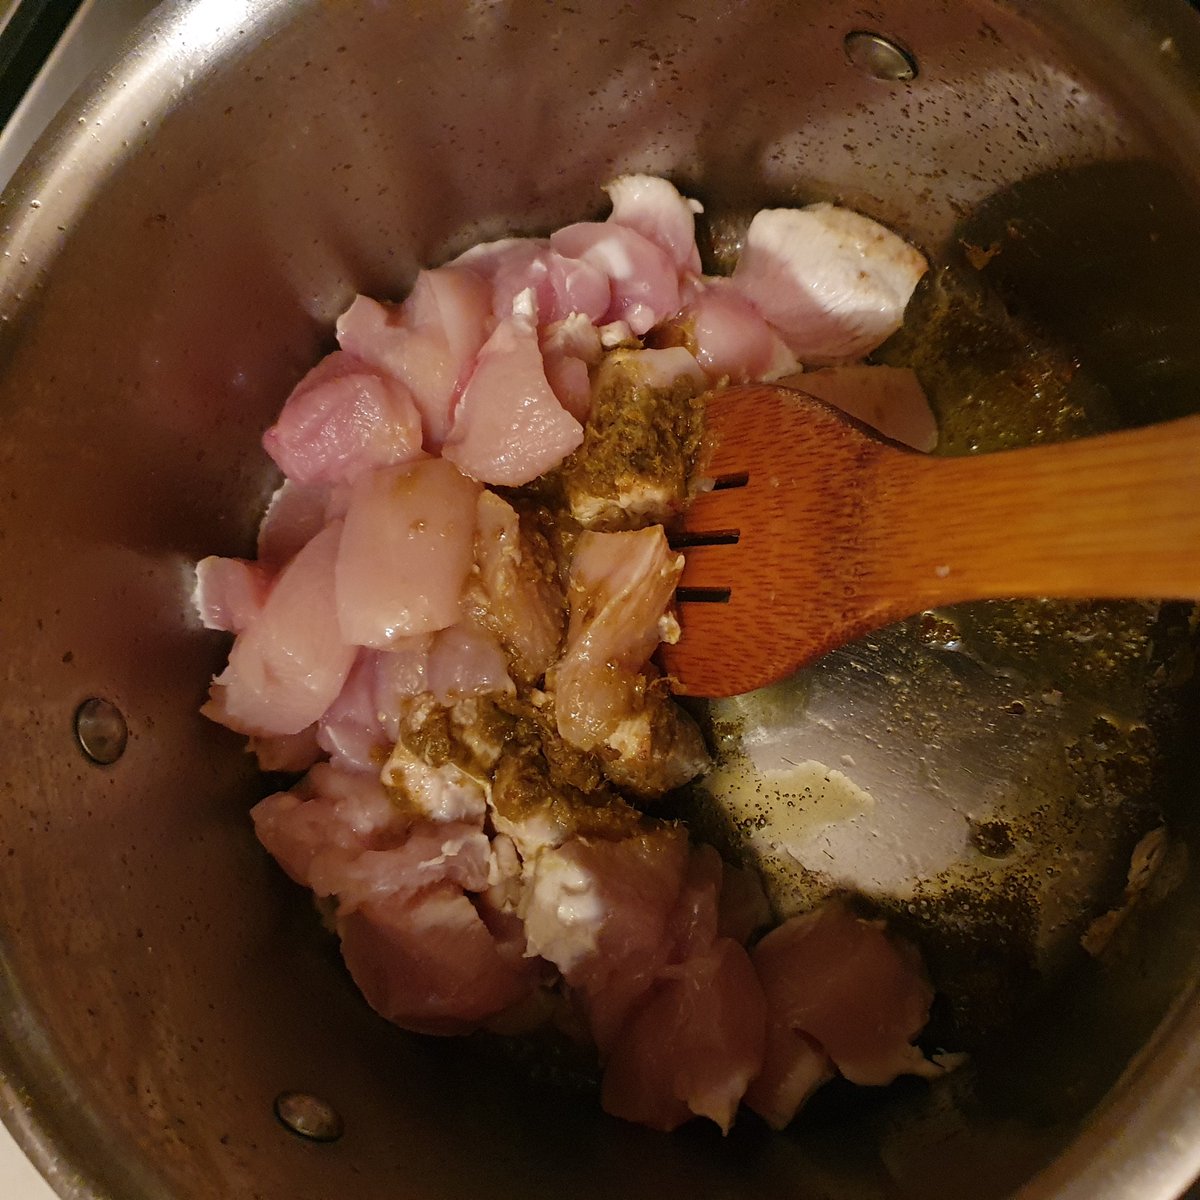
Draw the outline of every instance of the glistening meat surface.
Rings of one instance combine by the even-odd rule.
[[[195,603],[203,627],[237,635],[203,712],[248,737],[262,768],[301,776],[251,811],[257,837],[291,879],[317,896],[366,1003],[407,1031],[436,1035],[554,1028],[591,1045],[607,1112],[666,1132],[699,1117],[728,1132],[743,1105],[782,1128],[834,1073],[867,1086],[939,1071],[915,1045],[933,994],[915,951],[839,901],[776,925],[754,867],[728,864],[661,807],[712,761],[697,720],[677,704],[653,654],[679,634],[673,599],[682,564],[666,530],[702,486],[703,395],[709,388],[781,375],[918,449],[932,448],[937,429],[915,374],[857,362],[896,329],[925,264],[919,253],[870,219],[830,205],[758,213],[733,278],[704,275],[694,221],[701,208],[664,179],[625,174],[608,185],[612,214],[537,237],[491,241],[420,273],[398,304],[358,295],[336,323],[339,347],[298,380],[262,445],[283,476],[260,525],[256,560],[221,554],[197,563]]]

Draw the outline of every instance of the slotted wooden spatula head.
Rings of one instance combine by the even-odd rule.
[[[1065,444],[955,459],[930,457],[884,441],[830,407],[789,387],[746,385],[711,394],[705,407],[710,454],[703,472],[715,485],[695,499],[673,537],[686,562],[677,594],[681,639],[660,655],[680,694],[715,697],[738,694],[780,679],[832,648],[927,607],[972,599],[1024,596],[1197,598],[1200,589],[1200,417]]]
[[[871,437],[837,411],[802,393],[780,387],[749,385],[711,394],[706,405],[709,456],[703,473],[714,485],[694,500],[672,540],[686,556],[677,597],[682,636],[676,645],[662,647],[663,664],[685,694],[719,696],[738,694],[787,675],[800,665],[890,619],[893,611],[886,598],[862,595],[859,557],[876,552],[862,543],[863,515],[877,458],[914,454]]]

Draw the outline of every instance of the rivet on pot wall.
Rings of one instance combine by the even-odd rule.
[[[310,1094],[296,1091],[284,1091],[277,1096],[274,1103],[275,1115],[288,1130],[306,1139],[319,1142],[331,1142],[340,1138],[344,1131],[343,1119],[328,1103]]]
[[[124,716],[116,706],[100,698],[86,699],[77,709],[74,718],[74,727],[77,740],[84,753],[91,761],[100,765],[111,765],[119,759],[126,749],[128,738],[128,728]]]
[[[908,82],[914,79],[919,71],[915,56],[895,40],[875,32],[858,30],[847,33],[843,43],[847,56],[854,66],[878,79],[889,82]]]

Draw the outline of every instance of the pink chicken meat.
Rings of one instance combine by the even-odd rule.
[[[249,734],[296,734],[319,718],[338,695],[354,660],[355,649],[343,639],[332,583],[342,534],[341,522],[333,522],[320,532],[294,558],[275,581],[264,605],[237,636],[225,671],[214,680],[211,697],[204,711],[230,728]]]
[[[262,444],[284,476],[259,529],[257,561],[213,556],[197,564],[195,604],[204,627],[236,634],[226,669],[214,679],[205,714],[246,736],[264,769],[305,773],[292,788],[267,797],[251,813],[257,837],[290,877],[321,900],[351,975],[374,1010],[407,1030],[436,1036],[555,1023],[594,1045],[606,1111],[665,1132],[700,1117],[728,1132],[743,1104],[781,1128],[834,1073],[866,1086],[940,1071],[914,1045],[933,996],[915,951],[835,901],[759,935],[773,918],[756,871],[730,865],[649,807],[709,767],[706,740],[652,661],[657,646],[678,636],[672,601],[682,565],[662,526],[689,501],[705,388],[784,375],[891,435],[929,449],[937,430],[914,374],[855,362],[895,330],[925,264],[918,252],[869,219],[829,205],[759,213],[733,278],[703,276],[694,223],[701,208],[664,179],[627,174],[609,184],[610,218],[566,226],[545,239],[511,238],[475,247],[445,266],[422,271],[400,305],[358,296],[336,324],[339,348],[299,380]]]
[[[356,482],[351,491],[336,566],[337,615],[344,639],[353,645],[389,648],[399,637],[437,631],[456,623],[462,615],[462,595],[473,557],[478,486],[447,461],[433,459],[411,466],[371,472]]]
[[[457,407],[452,428],[442,450],[443,456],[470,477],[486,483],[514,486],[531,482],[562,461],[583,439],[582,425],[563,407],[547,379],[535,319],[518,305],[512,314],[500,321],[480,352]],[[530,291],[521,294],[531,300]]]

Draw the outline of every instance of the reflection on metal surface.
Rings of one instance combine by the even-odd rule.
[[[199,60],[204,54],[228,41],[254,14],[256,0],[220,0],[220,3],[195,3],[181,7],[172,30],[173,37],[177,40],[177,48]]]
[[[110,57],[135,24],[156,6],[157,0],[83,0],[63,34],[0,132],[0,189],[6,184],[43,130],[82,81],[100,64]]]

